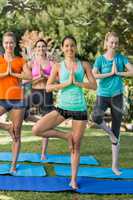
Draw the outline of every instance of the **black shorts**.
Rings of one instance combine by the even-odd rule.
[[[70,118],[74,120],[88,120],[87,111],[75,111],[65,110],[58,107],[55,107],[55,110],[62,116],[66,119]]]
[[[46,90],[42,89],[32,89],[32,93],[27,97],[25,101],[26,103],[26,107],[24,119],[28,118],[28,117],[30,114],[31,107],[32,109],[33,107],[35,111],[31,114],[35,114],[43,115],[53,110],[53,97],[51,92],[46,92]]]

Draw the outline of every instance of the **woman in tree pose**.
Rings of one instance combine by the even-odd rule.
[[[115,32],[108,32],[105,37],[104,45],[105,53],[102,55],[96,58],[96,60],[94,64],[93,73],[94,77],[99,80],[99,84],[97,90],[97,98],[96,103],[94,107],[93,118],[94,122],[96,123],[109,134],[110,139],[112,143],[112,170],[116,175],[120,175],[121,173],[119,169],[118,161],[119,149],[119,140],[120,128],[122,119],[123,107],[123,82],[122,77],[133,76],[133,68],[126,57],[121,54],[117,52],[117,50],[119,43],[119,38]],[[109,108],[111,109],[112,122],[112,126],[110,130],[106,125],[105,121],[103,119],[104,113],[108,107]]]
[[[69,149],[71,153],[71,160],[72,176],[71,180],[70,185],[73,189],[77,189],[78,187],[76,179],[77,179],[78,166],[79,162],[80,152],[80,148],[81,140],[83,136],[86,127],[87,119],[87,108],[82,88],[92,89],[96,89],[96,83],[95,79],[92,74],[90,66],[88,62],[83,62],[76,58],[77,44],[75,38],[72,36],[66,36],[62,42],[62,50],[64,54],[64,60],[60,63],[54,65],[52,72],[47,82],[47,86],[46,87],[47,91],[59,90],[59,93],[57,106],[54,110],[43,117],[34,125],[32,130],[34,135],[40,136],[45,138],[54,137],[61,138],[67,140],[68,142]],[[55,129],[58,125],[68,118],[72,118],[72,130],[67,134],[61,131]],[[83,82],[83,79],[85,74],[89,82]],[[59,78],[59,83],[55,83],[57,75]]]
[[[52,92],[46,92],[46,86],[47,80],[51,72],[52,67],[53,63],[47,59],[47,43],[42,39],[40,39],[35,43],[34,48],[34,53],[35,53],[34,57],[28,64],[29,68],[31,69],[32,75],[32,91],[30,95],[26,98],[27,106],[26,104],[25,119],[26,121],[30,121],[37,122],[39,118],[34,115],[30,114],[30,108],[32,107],[37,109],[39,115],[44,115],[49,112],[53,109],[53,99]],[[46,159],[46,151],[48,142],[48,138],[43,138],[42,145],[42,149],[41,158],[42,160]]]
[[[11,136],[13,141],[12,148],[13,157],[12,160],[11,172],[16,172],[16,164],[20,148],[21,138],[20,139],[21,133],[21,129],[23,118],[25,105],[24,102],[24,98],[23,91],[20,85],[21,81],[22,78],[29,79],[31,78],[31,74],[30,71],[25,63],[25,62],[22,57],[15,56],[14,51],[16,44],[16,39],[14,33],[10,32],[6,32],[3,36],[3,47],[5,51],[4,53],[5,54],[0,56],[0,115],[2,115],[5,113],[10,111],[11,119],[12,123],[7,124],[5,123],[0,123],[0,127],[9,132]]]

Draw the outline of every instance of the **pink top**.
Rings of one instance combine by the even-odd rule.
[[[37,63],[37,61],[33,61],[32,64],[32,77],[35,77],[40,75],[40,65],[41,64]],[[50,61],[47,66],[46,65],[44,69],[42,66],[42,70],[44,74],[44,75],[49,76],[51,72],[52,67]]]

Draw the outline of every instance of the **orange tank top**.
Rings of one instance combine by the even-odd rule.
[[[21,87],[21,80],[16,77],[9,75],[5,77],[0,77],[0,100],[20,100],[24,99],[24,93],[22,88]],[[12,71],[15,73],[21,73],[23,70],[23,66],[25,62],[23,58],[21,57],[16,57],[11,61]],[[8,63],[7,62],[2,55],[1,57],[0,55],[0,74],[3,73],[5,73],[7,70]]]

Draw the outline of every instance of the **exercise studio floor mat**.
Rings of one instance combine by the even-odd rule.
[[[133,169],[129,169],[123,168],[121,170],[122,174],[119,176],[118,176],[113,173],[111,168],[92,167],[79,167],[78,174],[78,176],[85,176],[99,178],[104,178],[121,179],[133,179]],[[56,175],[61,176],[71,176],[71,167],[69,166],[63,166],[55,165],[54,168]]]
[[[54,192],[58,192],[72,190],[72,189],[69,185],[70,179],[66,177],[22,177],[4,176],[0,176],[0,190],[21,191],[27,191]],[[98,180],[94,178],[82,177],[78,177],[78,181],[79,189],[74,192],[76,192],[86,194],[133,194],[133,181],[113,180]]]
[[[9,164],[0,164],[0,174],[3,175],[10,174],[8,175],[19,176],[26,176],[24,177],[29,176],[46,176],[46,172],[43,166],[31,165],[17,164],[17,171],[14,173],[10,172],[11,165]]]
[[[66,164],[70,164],[70,155],[63,155],[49,154],[47,155],[47,159],[45,160],[41,160],[41,155],[37,153],[20,153],[18,158],[18,162],[33,162],[50,163]],[[90,156],[81,156],[80,160],[80,164],[97,165],[99,165],[99,163],[94,156],[88,155]],[[10,152],[0,152],[0,161],[11,161],[12,159],[12,153]]]

